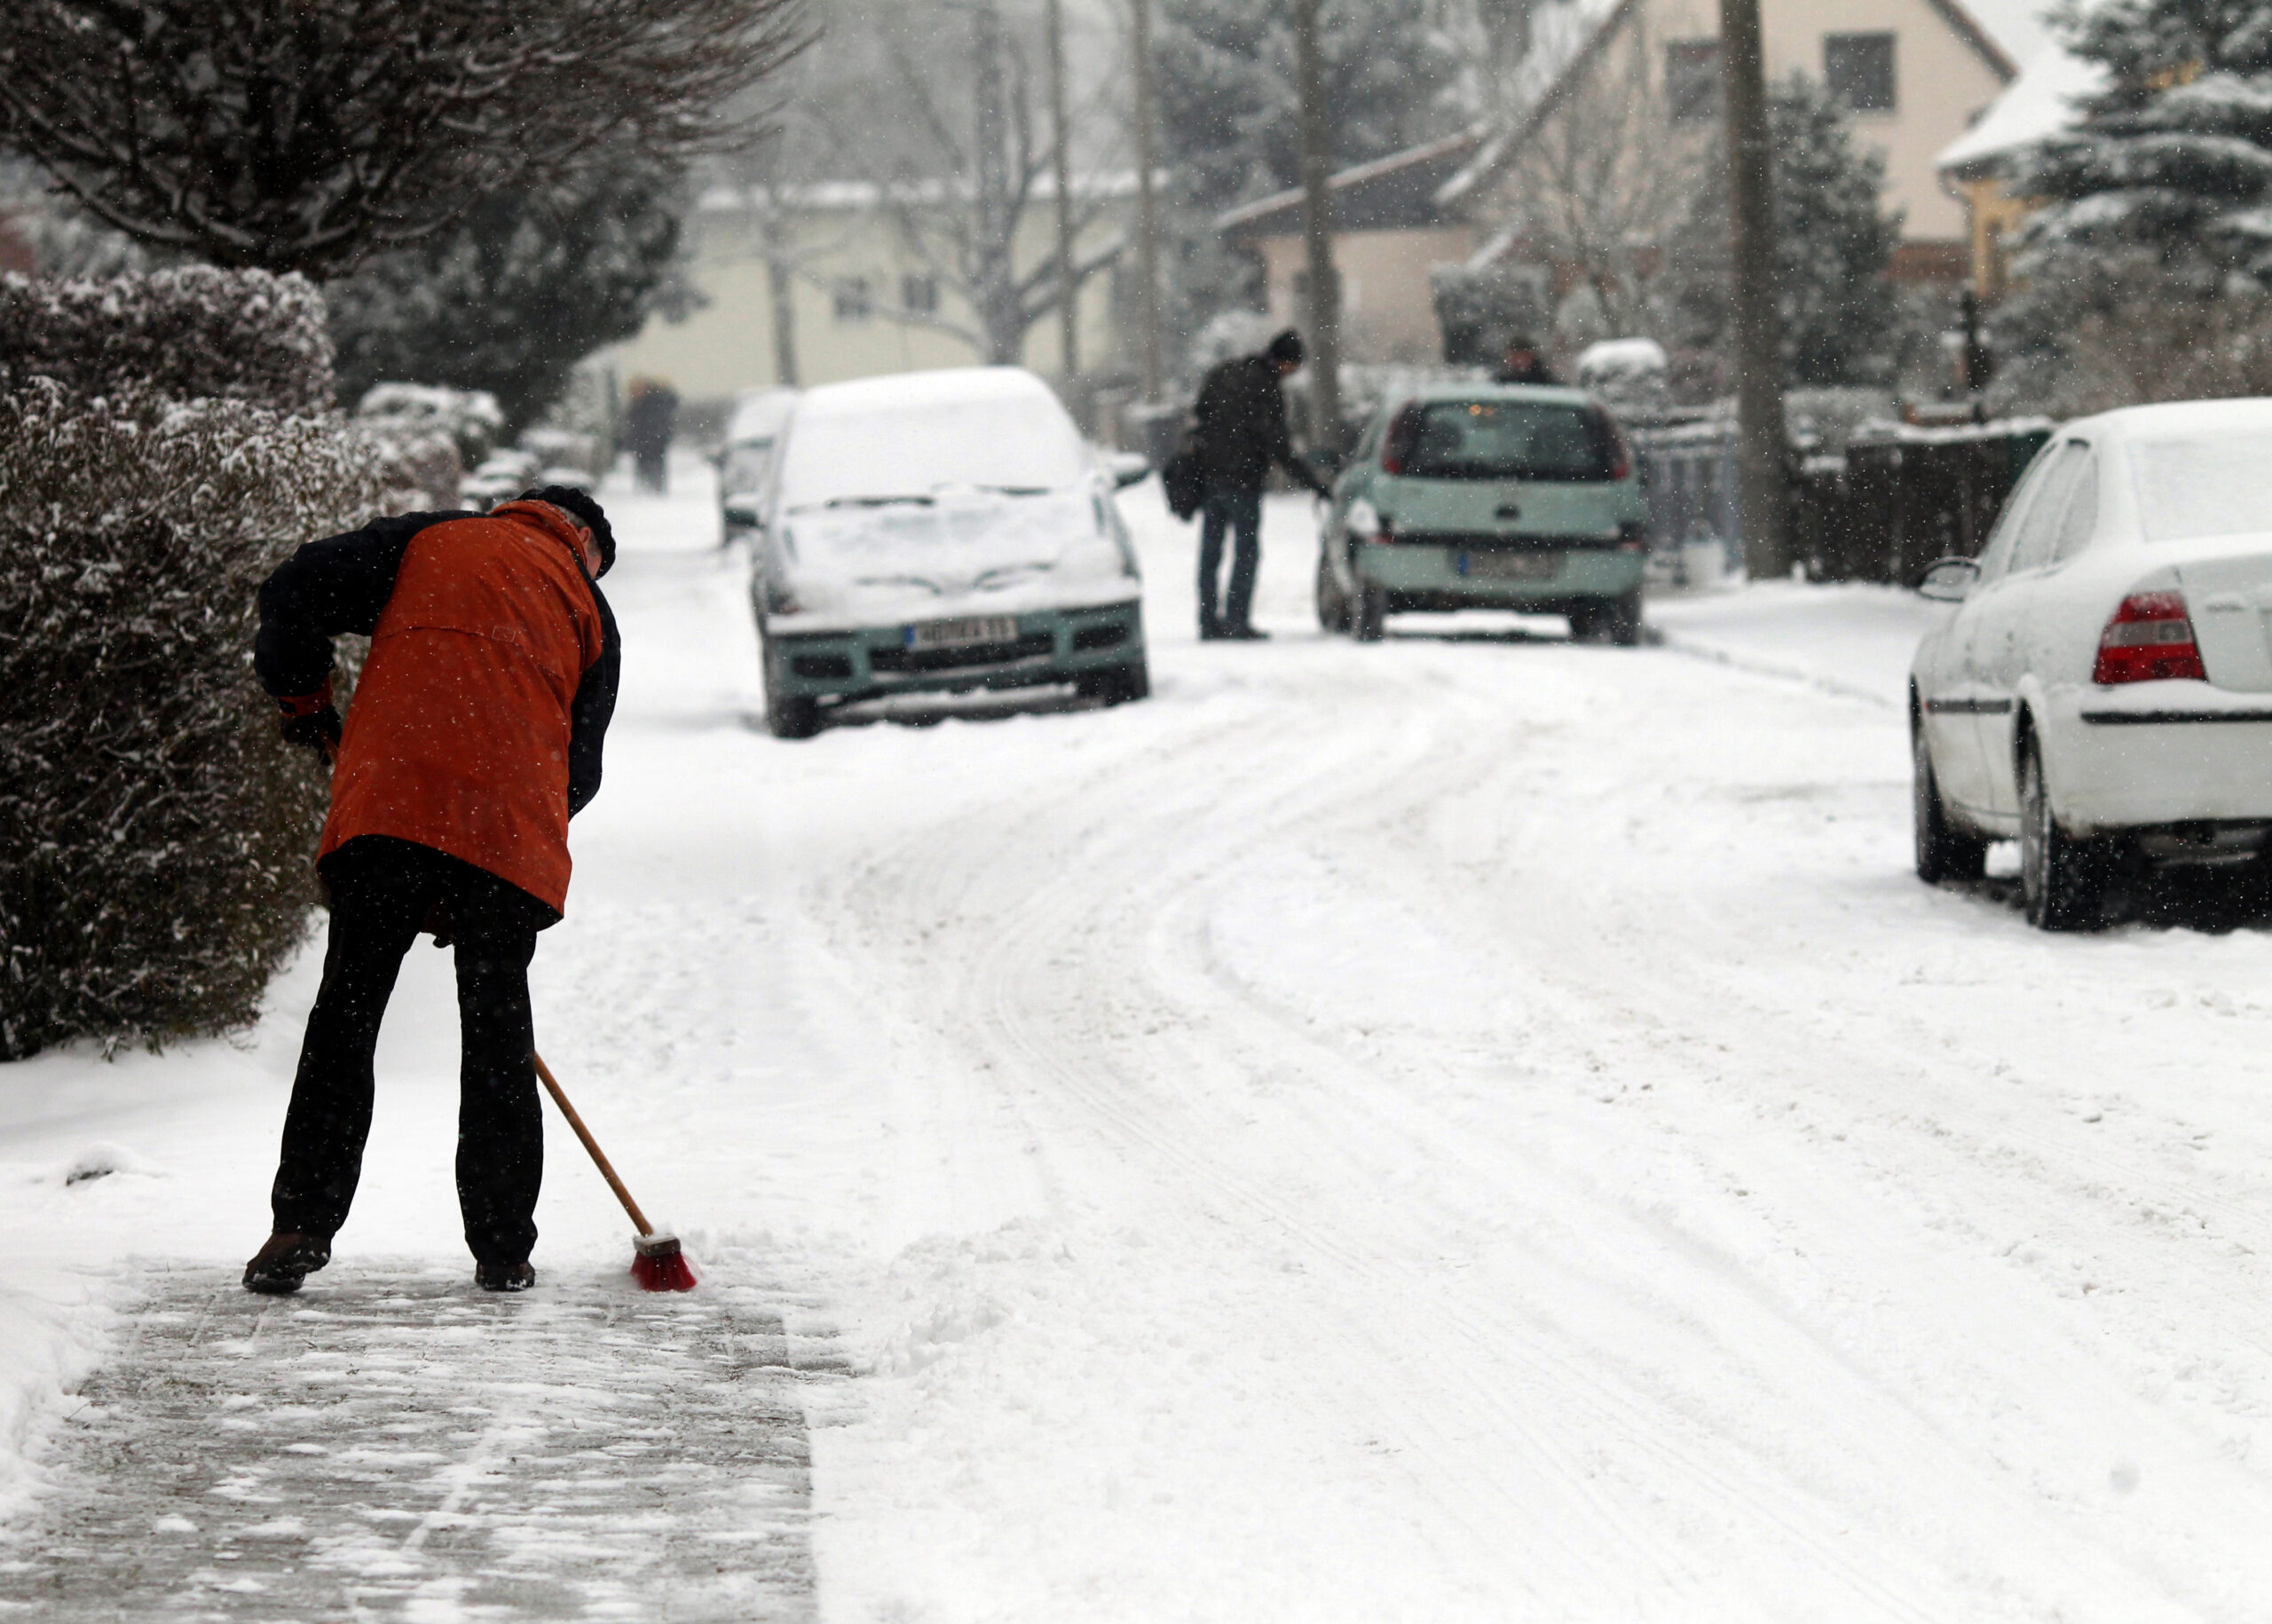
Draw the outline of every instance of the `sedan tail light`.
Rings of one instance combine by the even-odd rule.
[[[2138,682],[2178,679],[2205,680],[2205,673],[2182,594],[2174,590],[2134,593],[2123,601],[2102,631],[2093,676],[2094,683],[2109,686]]]

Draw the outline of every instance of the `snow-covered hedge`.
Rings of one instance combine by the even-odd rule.
[[[357,421],[396,430],[442,433],[451,439],[465,469],[477,468],[495,447],[503,428],[504,417],[495,397],[486,390],[466,390],[442,386],[395,382],[378,383],[365,392],[354,409]]]
[[[30,376],[46,376],[83,395],[106,395],[126,382],[173,399],[225,398],[252,402],[283,412],[323,413],[334,407],[332,351],[322,296],[303,277],[192,266],[125,277],[45,283],[12,273],[0,274],[0,389]]]
[[[121,1041],[223,1029],[252,1018],[269,976],[304,938],[313,894],[309,856],[326,790],[312,760],[284,748],[248,663],[259,580],[298,541],[347,527],[371,510],[376,493],[370,446],[335,416],[294,415],[235,398],[183,402],[147,388],[91,396],[46,378],[19,379],[0,398],[0,1060],[81,1035]],[[198,385],[232,393],[223,370],[209,359]],[[268,366],[289,343],[252,345],[256,371]]]

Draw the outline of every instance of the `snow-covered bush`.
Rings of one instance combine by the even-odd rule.
[[[1590,345],[1576,358],[1576,382],[1623,411],[1661,411],[1668,402],[1669,362],[1662,345],[1645,336],[1604,340]]]
[[[185,379],[224,397],[280,387],[304,330],[296,294],[283,301],[282,337],[248,343],[253,384],[228,375],[224,353],[160,367],[160,387],[85,394],[49,378],[20,376],[0,396],[0,1060],[81,1035],[114,1042],[223,1029],[251,1019],[270,975],[303,939],[312,896],[309,856],[326,792],[312,761],[283,746],[248,664],[258,582],[290,547],[359,521],[375,501],[370,446],[333,416],[294,415],[237,398],[181,402],[161,392]],[[34,329],[34,354],[61,356],[81,378],[127,345],[105,342],[86,320],[63,343]]]
[[[449,434],[436,428],[419,429],[397,422],[358,422],[353,425],[356,438],[366,447],[372,475],[379,492],[376,506],[383,512],[437,511],[455,508],[465,473],[457,445]]]
[[[297,276],[190,266],[134,276],[51,282],[0,273],[0,389],[32,375],[51,378],[80,395],[104,395],[129,380],[153,395],[176,399],[225,398],[253,402],[281,412],[323,413],[334,406],[332,355],[322,297],[312,284]]]
[[[485,390],[406,382],[382,382],[367,390],[355,406],[358,422],[394,430],[438,431],[449,437],[464,468],[477,468],[496,445],[504,426],[504,415],[494,395]]]

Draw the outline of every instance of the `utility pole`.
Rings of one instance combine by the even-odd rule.
[[[1140,361],[1146,404],[1157,404],[1164,391],[1156,202],[1155,193],[1156,142],[1153,71],[1149,32],[1149,0],[1131,0],[1137,155],[1138,221],[1138,261],[1140,312]]]
[[[1047,0],[1045,15],[1053,139],[1053,162],[1056,200],[1056,239],[1060,307],[1061,371],[1069,394],[1079,375],[1077,288],[1075,269],[1074,236],[1062,8],[1062,0]]]
[[[1773,280],[1772,155],[1767,114],[1759,0],[1721,0],[1721,80],[1732,238],[1730,260],[1738,379],[1739,438],[1739,506],[1747,573],[1755,579],[1780,576],[1789,568],[1787,445],[1783,406],[1779,320]]]
[[[763,201],[758,216],[768,270],[769,313],[774,356],[774,382],[779,387],[798,388],[801,382],[796,341],[793,288],[791,263],[792,248],[786,236],[785,188],[775,179],[768,179],[761,190]]]
[[[1341,449],[1338,333],[1339,288],[1331,254],[1327,123],[1319,34],[1320,0],[1294,0],[1298,91],[1299,175],[1303,192],[1303,217],[1306,251],[1308,350],[1313,447],[1338,453]]]

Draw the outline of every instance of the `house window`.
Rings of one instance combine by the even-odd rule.
[[[903,308],[911,312],[923,314],[935,314],[938,308],[938,288],[936,279],[929,274],[908,273],[902,278],[901,300]]]
[[[1826,35],[1824,43],[1825,83],[1833,100],[1851,113],[1892,113],[1897,107],[1896,35],[1890,32]]]
[[[1664,91],[1670,116],[1675,122],[1696,122],[1717,117],[1719,103],[1718,65],[1718,41],[1711,39],[1670,41],[1666,47]]]
[[[866,320],[872,314],[872,300],[868,278],[855,276],[837,280],[833,288],[833,319],[840,323],[855,323]]]

